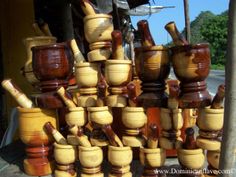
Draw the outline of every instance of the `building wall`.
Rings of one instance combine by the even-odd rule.
[[[21,66],[22,68],[26,60],[26,53],[23,42],[24,38],[34,35],[33,30],[31,26],[34,21],[34,15],[33,0],[1,0],[0,7],[0,26],[1,38],[3,61],[3,68],[4,78],[11,78],[25,93],[29,95],[32,91],[32,85],[28,84],[24,77],[20,73]],[[14,101],[8,93],[4,92],[3,96],[4,102],[4,117],[7,121],[7,117],[9,117],[11,109],[18,104]]]

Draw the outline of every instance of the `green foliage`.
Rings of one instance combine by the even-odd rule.
[[[210,43],[211,54],[212,60],[212,64],[218,64],[225,65],[226,52],[227,46],[227,28],[228,16],[226,12],[222,13],[209,20],[204,23],[203,24],[200,29],[201,34],[203,38],[204,39],[208,42]]]
[[[201,12],[195,20],[191,22],[190,26],[191,30],[191,43],[195,44],[198,43],[206,42],[206,40],[201,33],[201,30],[200,30],[203,24],[210,20],[214,18],[215,16],[212,12],[208,11],[203,11],[205,12]]]

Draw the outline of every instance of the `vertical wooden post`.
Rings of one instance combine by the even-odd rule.
[[[221,147],[220,164],[220,170],[229,170],[230,174],[224,173],[220,173],[220,177],[235,177],[236,161],[236,135],[235,137],[236,131],[236,108],[235,110],[236,104],[236,69],[235,71],[236,65],[236,49],[235,51],[236,45],[236,0],[230,0],[229,7],[229,12],[228,33],[227,46],[226,69],[225,68],[226,76],[226,93],[224,117],[223,138]]]
[[[191,33],[190,29],[190,25],[189,10],[189,0],[184,0],[184,7],[185,21],[186,36],[187,41],[190,43],[191,42],[190,39]]]
[[[114,29],[116,30],[120,30],[120,21],[119,14],[116,2],[116,0],[112,0],[112,4],[113,10],[112,14],[113,18]]]

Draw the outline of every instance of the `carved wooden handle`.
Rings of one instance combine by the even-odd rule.
[[[106,135],[109,141],[110,145],[114,146],[123,147],[122,141],[121,141],[117,135],[116,135],[112,129],[111,125],[104,125],[102,128],[103,131]]]
[[[124,50],[122,44],[122,35],[120,31],[118,30],[114,30],[111,35],[112,35],[112,58],[114,59],[118,59],[123,60],[124,58]]]
[[[80,4],[83,11],[85,15],[95,15],[96,13],[96,12],[92,4],[89,0],[80,0]]]
[[[74,56],[74,58],[76,62],[76,63],[80,63],[85,61],[85,59],[77,44],[75,39],[73,39],[70,41],[70,45]]]
[[[131,107],[136,107],[137,105],[137,101],[136,86],[132,83],[131,83],[127,85],[128,96],[129,100],[128,100],[130,108]]]
[[[34,31],[37,36],[45,36],[45,35],[41,30],[39,27],[38,23],[33,23],[32,26]]]
[[[19,86],[17,86],[13,83],[11,79],[6,79],[2,81],[2,84],[1,82],[3,88],[9,92],[21,107],[26,108],[30,108],[34,107],[34,106],[32,102],[18,87]]]
[[[180,46],[186,45],[190,44],[188,42],[181,34],[178,30],[174,22],[169,22],[169,23],[165,25],[165,28],[171,36],[175,45]]]
[[[212,109],[218,109],[223,108],[223,102],[225,95],[225,86],[226,85],[223,84],[219,85],[218,90],[212,101],[211,106]]]
[[[44,23],[42,27],[41,28],[41,29],[44,34],[44,35],[48,36],[52,36],[52,34],[47,23]]]
[[[158,129],[156,124],[152,124],[148,127],[150,127],[150,133],[149,133],[147,145],[149,149],[150,148],[153,149],[158,147]]]
[[[194,138],[194,129],[192,128],[188,128],[185,130],[186,136],[186,138],[184,143],[183,146],[184,149],[195,149],[197,148],[195,139]]]
[[[142,20],[137,23],[139,33],[140,33],[142,41],[142,46],[155,46],[155,43],[150,32],[149,25],[148,26],[148,21],[146,20]]]
[[[75,126],[71,126],[69,129],[70,132],[77,137],[78,140],[80,145],[86,147],[91,147],[91,143],[89,141],[87,136],[85,135],[84,134],[82,128],[78,128],[78,127],[74,125]]]
[[[52,135],[55,140],[58,144],[64,144],[64,145],[68,144],[66,140],[61,133],[57,130],[56,129],[50,122],[47,122],[44,126],[47,132]]]
[[[168,106],[169,109],[177,109],[179,104],[179,99],[178,99],[180,91],[180,86],[179,88],[178,81],[176,80],[170,80],[169,82],[168,80],[169,91]]]
[[[73,101],[71,95],[63,88],[65,87],[61,87],[57,89],[57,92],[58,94],[62,99],[68,108],[75,108],[76,106],[76,105]]]
[[[97,107],[100,107],[105,106],[106,91],[107,87],[103,80],[102,79],[100,83],[99,81],[97,88],[98,86],[98,96],[97,103]]]

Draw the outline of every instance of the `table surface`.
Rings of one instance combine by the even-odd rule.
[[[23,166],[23,160],[25,157],[24,149],[24,145],[21,141],[17,141],[7,146],[0,149],[0,177],[30,177],[24,173]],[[140,162],[136,160],[132,162],[131,167],[131,171],[133,175],[133,177],[141,177],[142,172],[143,168],[140,163]],[[176,169],[180,169],[177,158],[168,158],[166,160],[164,169],[171,170]],[[108,162],[104,162],[103,165],[103,171],[105,175],[103,176],[108,176],[108,171],[109,173],[110,166]],[[179,175],[173,174],[169,174],[166,176],[171,177],[177,176]],[[44,176],[46,177],[50,177],[53,175],[47,175],[49,176]]]

